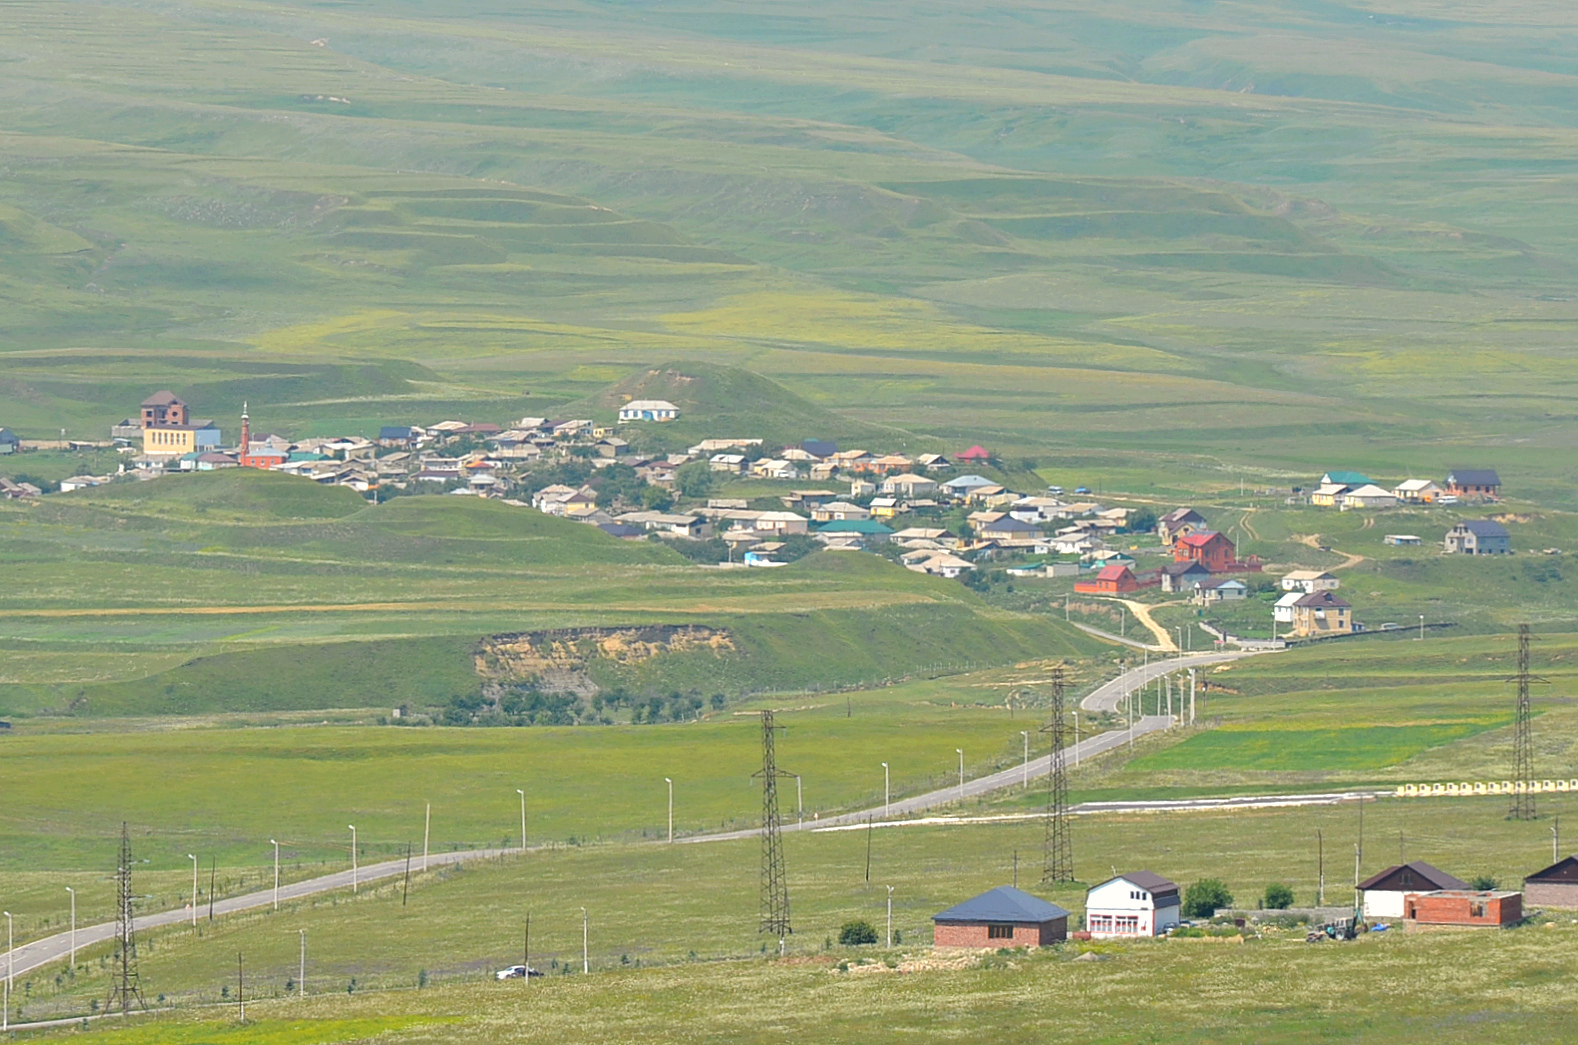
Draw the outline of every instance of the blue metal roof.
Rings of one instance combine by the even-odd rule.
[[[1011,886],[1001,886],[966,901],[933,916],[934,922],[989,922],[1040,923],[1069,916],[1069,911]]]

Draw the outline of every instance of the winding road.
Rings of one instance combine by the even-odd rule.
[[[866,809],[811,821],[784,824],[784,832],[835,830],[911,814],[1024,784],[1051,771],[1050,753],[1021,764],[956,785]],[[1255,654],[1246,652],[1215,652],[1163,659],[1134,668],[1097,688],[1080,702],[1081,710],[1115,713],[1125,695],[1162,676],[1188,668],[1237,660]],[[1169,801],[1088,803],[1076,808],[1076,812],[1222,808],[1299,804],[1343,800],[1344,796],[1323,795]],[[1154,715],[1137,718],[1130,729],[1111,730],[1081,739],[1065,749],[1065,760],[1073,765],[1131,742],[1133,738],[1172,727],[1170,716]],[[69,957],[72,934],[65,932],[18,945],[10,955],[0,953],[0,967],[10,966],[18,975]],[[279,898],[282,902],[353,887],[353,870],[347,870],[279,886]],[[273,903],[273,889],[214,900],[214,916],[267,907]],[[519,854],[521,850],[495,848],[449,852],[431,857],[428,865],[452,865]],[[357,886],[403,875],[407,862],[402,858],[364,866],[354,872]],[[134,922],[138,930],[177,925],[191,920],[189,907],[139,915]],[[113,939],[115,922],[77,927],[75,945],[79,949]],[[675,838],[675,843],[696,844],[760,837],[760,827],[743,830]]]

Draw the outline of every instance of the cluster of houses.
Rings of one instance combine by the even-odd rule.
[[[1479,889],[1420,860],[1390,867],[1357,884],[1359,914],[1365,922],[1397,924],[1409,929],[1439,927],[1510,927],[1524,920],[1525,905],[1578,910],[1578,856],[1570,856],[1524,878],[1524,890]],[[1068,939],[1070,911],[1011,886],[1001,886],[933,915],[935,947],[970,948],[1038,947]],[[1145,870],[1116,875],[1087,890],[1082,939],[1115,939],[1163,936],[1183,924],[1180,886],[1161,875]]]
[[[1427,479],[1407,479],[1388,488],[1355,471],[1328,471],[1307,498],[1309,504],[1324,507],[1335,507],[1342,511],[1389,508],[1404,504],[1418,505],[1439,504],[1448,505],[1465,502],[1495,502],[1501,499],[1501,483],[1497,472],[1492,469],[1457,468],[1451,471],[1442,483]]]

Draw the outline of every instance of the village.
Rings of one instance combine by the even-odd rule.
[[[244,405],[235,445],[225,445],[220,427],[166,389],[142,401],[138,415],[113,426],[109,435],[125,459],[115,475],[70,477],[58,483],[60,492],[176,474],[239,468],[265,469],[356,491],[374,502],[417,494],[480,497],[589,525],[621,540],[662,540],[698,563],[725,568],[778,568],[816,549],[875,552],[918,572],[975,584],[989,567],[1015,579],[1072,578],[1072,593],[1119,601],[1145,592],[1184,597],[1202,612],[1243,603],[1272,583],[1259,580],[1268,565],[1254,554],[1240,558],[1235,541],[1191,506],[1158,514],[1147,506],[1105,506],[1084,487],[1020,491],[980,472],[1002,473],[994,453],[977,444],[952,455],[847,449],[815,437],[790,446],[769,446],[760,438],[719,436],[667,450],[662,427],[680,417],[680,408],[665,400],[633,399],[619,407],[615,423],[527,416],[506,424],[453,420],[381,427],[375,439],[357,435],[293,439],[255,428]],[[1498,503],[1502,484],[1494,469],[1456,468],[1441,481],[1406,479],[1386,488],[1357,471],[1328,470],[1309,491],[1293,486],[1287,504],[1372,512],[1405,505],[1457,508]],[[1281,592],[1270,609],[1270,638],[1248,640],[1201,621],[1216,641],[1273,645],[1351,635],[1366,630],[1331,572],[1294,567],[1275,581]],[[1507,527],[1493,518],[1455,518],[1438,541],[1443,554],[1506,555],[1513,551]],[[39,486],[0,476],[0,498],[41,497]],[[1425,544],[1419,534],[1387,533],[1385,543],[1403,548]],[[0,428],[0,454],[20,451],[20,439]]]

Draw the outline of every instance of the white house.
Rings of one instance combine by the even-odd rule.
[[[922,572],[950,579],[956,578],[965,571],[974,569],[973,563],[945,552],[934,552],[913,562],[905,563],[908,569],[918,572]]]
[[[1340,580],[1328,572],[1316,570],[1294,570],[1283,576],[1280,581],[1281,588],[1285,591],[1301,591],[1305,593],[1312,593],[1318,590],[1337,590],[1340,586]]]
[[[1273,608],[1273,618],[1275,622],[1292,625],[1293,619],[1294,605],[1307,593],[1302,590],[1294,590],[1286,593],[1277,600]]]
[[[746,464],[746,459],[743,455],[737,454],[719,453],[712,456],[709,460],[709,467],[711,471],[738,474],[744,471]]]
[[[679,410],[674,404],[663,400],[638,399],[630,401],[619,408],[618,419],[621,423],[636,421],[652,421],[663,422],[675,420],[679,415]]]
[[[1339,507],[1343,511],[1359,509],[1385,508],[1396,506],[1397,500],[1391,493],[1372,482],[1347,491],[1341,495]]]
[[[1086,901],[1085,929],[1095,938],[1161,935],[1180,921],[1180,891],[1176,884],[1149,871],[1137,871],[1110,879],[1090,889]]]
[[[1468,890],[1472,888],[1469,884],[1422,861],[1414,861],[1391,867],[1358,884],[1362,899],[1362,913],[1365,919],[1386,918],[1403,918],[1405,911],[1405,899],[1406,895],[1441,890]]]
[[[1409,479],[1400,483],[1392,489],[1391,493],[1398,501],[1408,503],[1433,503],[1444,491],[1434,481],[1426,479]]]

